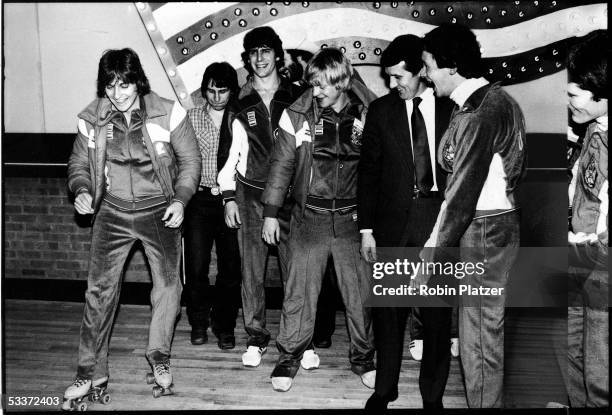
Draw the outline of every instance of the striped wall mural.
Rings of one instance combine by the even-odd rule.
[[[462,2],[340,2],[190,3],[136,3],[136,7],[173,87],[184,106],[191,107],[201,101],[199,89],[203,72],[206,66],[215,61],[228,61],[238,70],[241,80],[247,75],[240,57],[244,34],[255,27],[267,25],[275,29],[283,41],[284,48],[302,49],[313,52],[324,46],[335,46],[342,49],[374,92],[382,96],[387,90],[379,68],[380,54],[394,37],[408,33],[423,35],[437,25],[446,22],[462,23],[473,29],[479,40],[490,80],[513,86],[529,85],[525,93],[534,92],[532,81],[552,76],[564,70],[566,50],[582,36],[596,29],[607,28],[607,3],[587,1],[534,0],[530,1]],[[560,89],[566,87],[558,81]]]

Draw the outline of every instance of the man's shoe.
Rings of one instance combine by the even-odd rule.
[[[235,336],[231,333],[220,333],[218,336],[218,340],[217,344],[220,349],[225,350],[233,349],[235,346]]]
[[[423,349],[423,340],[414,340],[409,343],[409,350],[414,360],[418,361],[422,361]]]
[[[200,345],[205,344],[208,340],[207,332],[206,328],[194,326],[191,331],[191,341],[192,345]]]
[[[361,380],[364,385],[370,389],[374,389],[375,385],[376,377],[376,370],[371,370],[360,375]]]
[[[331,347],[332,343],[332,342],[331,338],[323,338],[325,339],[321,339],[313,341],[313,345],[318,348],[327,348]]]
[[[377,394],[373,393],[367,401],[364,409],[365,409],[366,413],[377,414],[384,413],[387,409],[388,401],[382,398]]]
[[[292,383],[292,378],[290,377],[273,377],[271,378],[272,382],[272,386],[275,391],[284,392],[288,391],[291,387]]]
[[[242,356],[242,361],[244,366],[251,367],[258,367],[261,361],[263,355],[267,351],[267,347],[248,346],[247,350]]]
[[[303,369],[307,370],[311,370],[319,368],[320,363],[320,359],[317,353],[313,349],[309,349],[304,352],[300,364]]]
[[[458,357],[460,353],[459,348],[459,339],[457,338],[451,338],[451,343],[450,350],[452,357]]]

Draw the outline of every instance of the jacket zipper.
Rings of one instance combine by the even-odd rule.
[[[335,208],[335,201],[337,197],[338,186],[339,176],[340,154],[339,148],[340,144],[339,131],[339,124],[336,120],[335,126],[336,150],[336,176],[334,186],[333,201],[333,205],[332,206],[334,210]]]

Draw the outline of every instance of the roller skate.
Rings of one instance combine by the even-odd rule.
[[[105,405],[111,402],[111,395],[106,391],[108,383],[108,377],[100,378],[92,382],[91,380],[77,377],[73,383],[65,391],[61,409],[67,411],[86,411],[88,407],[87,403],[83,401],[87,399],[91,402],[99,402]]]
[[[170,372],[170,363],[169,359],[166,359],[152,364],[153,373],[147,373],[146,378],[146,384],[155,384],[152,389],[153,398],[158,398],[162,396],[174,394],[173,389],[172,376]]]

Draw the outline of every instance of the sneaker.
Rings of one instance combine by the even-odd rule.
[[[304,352],[300,363],[302,368],[306,370],[311,370],[319,368],[320,363],[320,359],[318,355],[314,349],[309,349]]]
[[[423,349],[423,340],[414,340],[409,343],[409,350],[414,360],[418,361],[422,361]]]
[[[73,400],[85,396],[90,389],[93,382],[89,379],[85,379],[78,376],[69,387],[65,390],[64,395],[64,400]]]
[[[291,388],[293,379],[290,377],[273,377],[271,378],[272,382],[272,386],[275,391],[284,392],[288,391]]]
[[[360,375],[361,380],[364,385],[370,389],[374,389],[375,385],[376,377],[376,370],[371,370]]]
[[[155,379],[155,383],[163,388],[168,388],[172,383],[172,376],[170,372],[170,360],[164,360],[155,363],[152,368],[153,368],[153,374]]]
[[[247,350],[242,356],[242,361],[244,366],[251,367],[258,367],[261,361],[263,355],[267,351],[267,347],[248,346]]]
[[[459,339],[457,338],[451,338],[451,343],[450,350],[452,357],[458,357],[460,353],[459,348]]]

